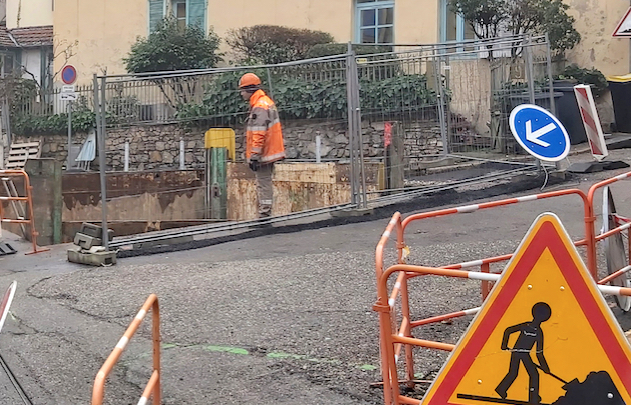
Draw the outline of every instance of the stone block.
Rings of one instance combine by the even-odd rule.
[[[98,238],[81,233],[77,232],[75,235],[73,243],[83,249],[89,249],[95,246],[102,246],[102,240],[100,237]]]
[[[68,257],[68,261],[75,263],[85,264],[89,265],[98,266],[108,266],[116,264],[116,251],[101,251],[93,253],[89,251],[85,251],[80,248],[70,249],[67,251]]]

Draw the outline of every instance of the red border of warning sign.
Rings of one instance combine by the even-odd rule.
[[[630,7],[625,14],[616,27],[612,35],[612,37],[620,38],[621,37],[631,37],[631,32],[627,34],[618,34],[618,30],[620,29],[622,25],[627,19],[631,13],[631,7]]]
[[[544,221],[521,256],[519,260],[489,309],[462,350],[454,361],[445,378],[441,382],[427,404],[429,405],[452,404],[449,400],[461,380],[470,368],[491,334],[495,329],[526,279],[546,248],[548,248],[574,295],[581,298],[578,302],[592,329],[599,340],[603,349],[625,387],[631,387],[631,364],[614,331],[614,327],[608,323],[596,298],[588,287],[585,280],[557,229],[551,221]]]

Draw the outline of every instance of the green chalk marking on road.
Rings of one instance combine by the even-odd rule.
[[[265,355],[269,358],[275,358],[279,359],[290,358],[300,360],[305,359],[306,356],[302,355],[291,354],[282,352],[272,352]]]
[[[341,361],[332,359],[324,359],[312,357],[305,355],[295,354],[283,352],[271,352],[266,354],[266,357],[270,359],[282,359],[301,360],[316,363],[322,363],[339,365],[343,363]],[[178,347],[200,347],[207,351],[229,353],[240,355],[252,355],[247,349],[236,347],[208,345],[199,345],[185,346],[176,344],[164,343],[160,346],[164,349],[168,349]],[[364,371],[373,371],[377,369],[377,367],[368,364],[360,365],[356,365],[348,364],[352,367],[354,367]]]
[[[215,346],[209,345],[211,346],[203,346],[203,349],[213,352],[223,352],[242,355],[248,355],[250,354],[246,349],[235,347]]]
[[[377,369],[377,367],[372,365],[366,364],[359,366],[358,368],[365,371],[373,371]]]

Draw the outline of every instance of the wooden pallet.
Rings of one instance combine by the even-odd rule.
[[[23,169],[28,159],[33,158],[39,158],[41,155],[41,141],[35,141],[37,142],[19,143],[13,143],[10,148],[9,155],[7,159],[5,167],[6,169],[19,170]]]

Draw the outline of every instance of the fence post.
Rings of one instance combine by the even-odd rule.
[[[435,85],[437,93],[438,102],[437,103],[438,112],[441,135],[441,139],[443,143],[443,146],[441,154],[445,156],[448,152],[447,147],[448,146],[447,141],[448,139],[447,134],[447,130],[445,120],[445,113],[443,85],[441,76],[441,64],[440,57],[436,48],[434,48],[434,71]]]
[[[528,85],[529,98],[530,104],[536,104],[535,95],[534,80],[533,65],[532,50],[530,49],[531,45],[530,37],[527,37],[524,42],[523,49],[525,60],[526,73]],[[536,163],[538,170],[542,170],[541,160],[536,158]]]
[[[351,197],[351,202],[353,205],[357,205],[357,185],[355,171],[355,130],[354,107],[353,92],[352,88],[354,83],[352,71],[355,59],[354,56],[351,43],[349,42],[347,47],[346,68],[347,94],[348,133],[349,141],[350,169]]]
[[[93,75],[94,91],[94,103],[96,115],[97,143],[98,147],[100,184],[101,191],[102,217],[102,240],[103,246],[107,249],[109,244],[108,237],[106,194],[105,153],[105,130],[106,120],[105,115],[106,111],[105,104],[105,91],[106,77],[101,77],[101,93],[99,96],[99,81],[96,74]]]

